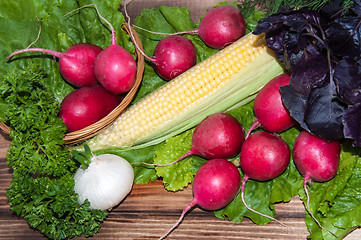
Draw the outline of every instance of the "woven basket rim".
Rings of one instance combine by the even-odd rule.
[[[143,49],[142,44],[136,31],[125,21],[123,27],[129,35],[130,31],[134,37],[134,42],[132,38],[131,39],[140,49],[140,50],[135,46],[135,56],[137,64],[137,71],[136,78],[135,82],[133,86],[128,92],[120,104],[114,109],[106,116],[98,121],[82,129],[75,131],[66,133],[64,136],[64,144],[70,144],[89,139],[105,129],[111,125],[115,120],[127,107],[133,99],[141,83],[143,77],[145,61],[144,60],[144,55],[140,52],[144,50]],[[6,134],[10,135],[11,128],[4,123],[0,121],[0,129]]]

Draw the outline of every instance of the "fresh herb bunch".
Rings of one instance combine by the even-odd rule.
[[[282,98],[291,115],[298,121],[303,128],[327,140],[336,140],[344,138],[352,139],[355,146],[361,146],[361,127],[359,123],[361,108],[361,77],[360,73],[361,65],[361,24],[361,1],[357,0],[346,8],[344,1],[336,0],[328,3],[319,11],[304,8],[297,10],[290,10],[284,9],[260,21],[254,33],[259,34],[265,32],[268,47],[276,52],[277,56],[291,73],[290,85],[281,88]]]
[[[64,147],[63,136],[66,131],[65,125],[57,116],[61,105],[55,99],[52,92],[47,89],[43,83],[48,80],[44,72],[37,67],[31,67],[11,72],[0,81],[0,97],[2,102],[6,103],[6,110],[7,122],[11,128],[10,136],[12,139],[10,148],[7,154],[8,164],[13,170],[13,177],[9,187],[6,192],[12,210],[27,220],[30,225],[39,230],[48,237],[54,239],[60,239],[76,237],[81,235],[90,236],[98,231],[101,223],[108,214],[104,211],[89,209],[89,202],[80,205],[77,200],[77,194],[73,191],[74,185],[73,175],[78,167],[77,163],[70,158],[70,153],[67,147]]]

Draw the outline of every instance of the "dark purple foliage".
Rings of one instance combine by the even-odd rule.
[[[319,87],[330,81],[329,80],[329,67],[327,58],[323,55],[304,55],[297,64],[297,68],[293,69],[292,77],[290,80],[290,85],[297,91],[307,96],[313,88]]]
[[[276,13],[261,20],[253,33],[257,34],[266,33],[267,46],[274,51],[277,57],[291,74],[290,84],[281,88],[281,94],[283,102],[293,118],[305,129],[327,140],[336,140],[344,137],[354,140],[354,146],[361,146],[361,125],[359,120],[361,115],[361,0],[356,0],[346,9],[341,8],[342,0],[332,0],[318,12],[304,8],[299,10],[287,10],[283,9]]]
[[[311,132],[320,137],[328,140],[333,141],[339,139],[343,137],[343,131],[342,118],[346,111],[347,107],[336,97],[336,93],[335,88],[332,82],[321,87],[313,88],[309,95],[308,94],[307,104],[304,115],[305,115],[305,120]]]
[[[361,70],[360,59],[357,63],[354,59],[345,58],[339,62],[335,68],[334,76],[334,80],[336,84],[338,93],[341,100],[349,104],[361,103]]]
[[[297,91],[290,85],[286,85],[281,87],[280,88],[282,99],[283,102],[285,106],[289,111],[291,116],[299,123],[301,127],[307,130],[309,130],[307,124],[304,119],[305,117],[305,112],[307,101],[307,95],[305,95]]]
[[[361,116],[361,103],[357,103],[359,104],[349,105],[349,106],[347,111],[343,118],[344,128],[344,134],[345,138],[349,138],[354,140],[354,146],[357,147],[361,147],[361,120],[360,122]]]
[[[328,46],[331,51],[334,55],[341,56],[356,57],[360,57],[361,50],[360,45],[360,21],[360,17],[350,16],[352,17],[335,19],[335,21],[331,22],[329,26],[325,31],[325,33],[327,40]]]
[[[318,33],[319,29],[315,28],[310,29],[310,26],[317,24],[320,17],[318,11],[310,11],[306,9],[301,9],[296,11],[280,12],[260,20],[256,28],[253,33],[258,34],[265,32],[266,36],[267,46],[275,52],[277,56],[284,64],[287,69],[290,70],[296,65],[303,55],[305,50],[311,43],[314,38],[310,34]]]

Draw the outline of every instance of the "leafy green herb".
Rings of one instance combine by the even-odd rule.
[[[89,209],[89,201],[81,206],[77,200],[77,194],[73,191],[74,185],[73,176],[78,166],[70,157],[70,152],[64,145],[63,136],[66,131],[65,124],[57,117],[60,106],[49,89],[43,84],[46,79],[46,75],[39,67],[20,69],[10,73],[1,81],[1,99],[6,102],[8,107],[6,112],[11,128],[10,136],[12,139],[10,148],[7,154],[8,164],[13,170],[13,176],[9,187],[6,192],[12,210],[28,221],[29,225],[39,230],[48,237],[54,239],[61,239],[75,237],[83,235],[91,236],[99,230],[100,224],[108,214],[104,211]]]

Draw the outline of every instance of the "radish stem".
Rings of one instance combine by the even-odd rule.
[[[330,230],[322,226],[318,219],[316,218],[310,210],[310,197],[307,188],[307,183],[310,179],[310,177],[309,176],[305,176],[303,183],[304,190],[306,194],[307,199],[306,204],[306,209],[307,211],[317,224],[320,228],[326,230],[336,237],[338,237],[337,235]]]
[[[130,33],[130,35],[135,45],[138,50],[145,58],[154,63],[157,61],[153,58],[152,58],[145,54],[145,52],[141,49],[139,47],[136,42],[133,34],[131,30]],[[127,18],[127,22],[129,26],[131,26],[130,22],[130,18],[127,12],[127,8],[126,7],[128,3],[125,3],[124,6],[124,11]]]
[[[52,50],[40,48],[25,48],[27,49],[16,50],[6,58],[8,60],[13,57],[13,56],[21,53],[30,52],[40,52],[49,54],[54,56],[58,58],[59,58],[64,55],[64,53]]]
[[[176,223],[168,230],[168,232],[158,239],[160,240],[166,238],[175,228],[179,226],[179,225],[182,221],[184,218],[186,213],[192,209],[197,203],[197,201],[194,197],[192,200],[183,211],[180,217]]]
[[[157,32],[151,31],[146,29],[133,24],[132,26],[139,29],[153,34],[162,35],[170,36],[186,34],[196,34],[198,33],[198,29],[186,31],[184,31],[173,33],[167,33]]]
[[[244,176],[243,181],[242,179],[241,192],[241,199],[246,208],[251,211],[264,217],[266,217],[277,222],[285,227],[287,227],[288,226],[278,220],[272,217],[257,211],[249,207],[245,201],[244,196],[244,191],[245,185],[247,181],[249,178],[248,176]]]

